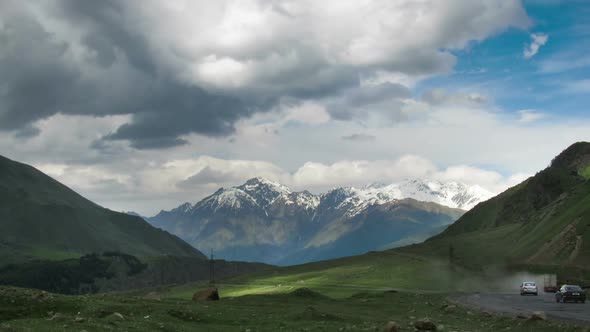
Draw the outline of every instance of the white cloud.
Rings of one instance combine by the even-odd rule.
[[[410,178],[416,178],[446,181],[457,181],[469,184],[477,184],[493,192],[500,192],[525,177],[507,178],[495,172],[470,166],[459,165],[441,169],[428,159],[412,155],[406,155],[394,160],[359,160],[341,161],[330,164],[314,162],[308,162],[302,165],[292,173],[272,163],[258,160],[230,160],[204,156],[194,159],[173,160],[162,164],[147,165],[133,172],[124,173],[119,170],[100,166],[50,164],[38,164],[38,168],[83,193],[92,192],[94,197],[108,203],[109,207],[121,210],[136,210],[144,214],[151,215],[163,208],[171,208],[185,201],[195,202],[211,194],[219,188],[238,185],[251,178],[261,176],[284,184],[296,190],[309,190],[320,193],[339,186],[364,186],[373,182],[394,182]],[[160,202],[156,205],[145,203],[154,201]],[[138,206],[136,200],[144,203]]]
[[[153,45],[166,45],[153,50],[170,68],[185,80],[213,89],[253,91],[264,94],[290,91],[303,88],[312,89],[325,88],[346,80],[358,80],[359,74],[370,79],[414,83],[416,78],[450,71],[455,62],[455,56],[448,50],[464,48],[469,42],[482,40],[509,27],[525,28],[530,25],[530,21],[519,0],[508,0],[501,3],[485,0],[453,0],[444,2],[433,0],[418,2],[407,0],[342,1],[284,0],[271,2],[260,0],[183,1],[172,5],[154,0],[138,5],[129,1],[127,15],[140,26],[138,31],[147,35]]]
[[[534,122],[543,118],[546,117],[546,114],[538,112],[534,110],[530,110],[526,109],[528,110],[521,110],[517,112],[519,116],[519,122],[525,123],[529,123]]]
[[[441,181],[455,181],[473,185],[478,185],[494,193],[499,193],[523,181],[531,175],[529,174],[519,173],[506,177],[497,172],[466,165],[461,165],[457,166],[452,166],[438,172],[431,177]]]
[[[586,53],[568,52],[563,53],[549,58],[539,62],[539,68],[542,73],[556,73],[563,72],[580,68],[590,67],[590,58],[586,57]]]
[[[364,185],[374,182],[390,180],[400,180],[406,178],[420,177],[426,174],[433,174],[436,170],[436,166],[430,161],[421,157],[408,155],[396,160],[379,160],[375,161],[361,160],[339,161],[331,164],[327,164],[315,162],[307,162],[295,171],[292,177],[292,181],[293,185],[299,188],[307,187],[311,189],[320,190],[326,190],[333,187],[348,185]]]
[[[295,105],[291,107],[287,107],[283,112],[285,113],[283,120],[284,123],[293,122],[297,122],[312,125],[316,125],[326,123],[330,120],[330,115],[323,106],[317,103],[307,101],[300,104]]]
[[[345,140],[359,142],[368,142],[375,141],[376,137],[375,136],[361,133],[357,133],[349,135],[343,136],[342,135],[342,139]]]
[[[497,172],[466,165],[457,165],[442,169],[438,167],[431,161],[422,157],[411,155],[407,155],[395,160],[389,160],[369,161],[365,160],[347,161],[342,161],[331,164],[313,163],[306,163],[293,174],[291,183],[294,187],[311,189],[319,192],[340,186],[363,186],[373,182],[395,182],[410,178],[446,181],[455,181],[473,185],[478,185],[494,193],[498,193],[526,179],[527,175],[522,174],[506,177]]]
[[[57,178],[65,183],[73,183],[77,190],[84,192],[92,192],[95,194],[110,195],[115,191],[131,192],[134,190],[132,182],[132,173],[127,174],[115,173],[104,167],[99,166],[79,165],[51,164],[38,164],[34,167],[53,177]]]
[[[212,175],[211,171],[213,171],[215,176],[209,180],[202,176],[194,183],[197,187],[203,185],[207,188],[212,189],[216,189],[220,186],[224,186],[230,183],[235,184],[257,176],[265,177],[277,181],[281,181],[285,175],[285,171],[272,163],[264,161],[248,160],[229,160],[216,158],[208,156],[202,156],[195,159],[172,160],[161,165],[147,170],[141,174],[142,183],[151,189],[171,193],[179,191],[178,185],[182,184],[180,189],[188,189],[190,192],[191,178],[197,177],[204,172]]]
[[[486,104],[490,102],[489,97],[480,93],[476,92],[458,92],[450,93],[444,89],[440,88],[436,88],[425,92],[422,97],[422,100],[432,105],[440,105],[463,106],[467,106],[478,107]]]
[[[344,185],[362,185],[376,181],[395,181],[408,177],[421,177],[478,184],[492,191],[497,192],[546,166],[553,156],[575,141],[588,139],[589,121],[540,121],[538,126],[526,126],[527,122],[538,120],[541,113],[523,109],[517,122],[515,116],[496,107],[490,97],[472,89],[456,92],[434,89],[417,99],[411,89],[424,79],[452,70],[455,60],[452,50],[465,48],[470,41],[484,39],[509,27],[523,28],[531,24],[519,1],[450,0],[342,1],[283,0],[270,2],[261,0],[165,1],[149,0],[141,3],[123,1],[130,34],[145,37],[149,58],[160,72],[225,95],[271,101],[272,107],[235,123],[236,131],[230,138],[192,134],[181,137],[189,144],[158,151],[136,151],[121,142],[108,142],[96,149],[88,149],[94,142],[131,120],[127,115],[103,117],[57,115],[36,123],[40,136],[17,139],[11,133],[0,132],[0,151],[11,158],[36,165],[94,201],[116,210],[134,210],[149,215],[163,208],[172,208],[185,201],[195,202],[222,186],[236,185],[254,176],[263,176],[286,184],[298,190],[311,189],[317,192]],[[84,33],[39,12],[42,23],[56,41],[73,40],[66,52],[71,62],[82,62],[89,50],[79,42]],[[531,58],[547,40],[546,34],[533,37],[533,47],[526,50]],[[588,91],[588,82],[580,81],[570,87],[576,91]],[[96,68],[83,66],[82,75],[92,77]],[[110,79],[108,89],[118,90],[118,79]],[[357,143],[344,142],[342,137],[357,138]],[[116,63],[108,72],[120,73]]]
[[[583,80],[578,80],[565,83],[565,88],[566,92],[585,93],[586,93],[590,92],[590,79],[581,79]]]
[[[85,116],[57,115],[35,124],[41,129],[39,136],[24,140],[7,133],[0,133],[0,151],[8,157],[35,165],[97,203],[118,210],[133,210],[150,215],[161,209],[172,208],[185,201],[195,202],[215,191],[218,187],[236,185],[254,176],[263,176],[286,184],[298,190],[308,189],[321,192],[337,186],[352,185],[358,186],[377,181],[394,181],[408,177],[422,177],[478,184],[491,191],[497,192],[523,178],[522,174],[532,174],[548,165],[549,161],[572,142],[589,139],[590,121],[560,119],[539,122],[535,127],[515,120],[513,114],[497,109],[487,102],[483,104],[468,102],[461,98],[441,98],[445,102],[437,104],[413,101],[423,107],[422,115],[391,127],[378,125],[372,126],[346,121],[323,121],[327,118],[320,103],[286,103],[272,112],[261,114],[240,123],[232,140],[194,135],[187,138],[189,145],[162,151],[136,151],[119,142],[96,150],[87,147],[126,120],[126,116],[96,118]],[[349,143],[341,139],[353,133],[380,138]],[[530,109],[518,115],[531,121],[539,115]]]
[[[529,59],[536,55],[538,52],[541,46],[545,45],[548,40],[548,35],[542,33],[539,33],[535,34],[531,34],[532,41],[530,45],[524,48],[523,53],[523,55],[525,59]]]

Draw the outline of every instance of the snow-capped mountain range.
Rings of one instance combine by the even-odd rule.
[[[370,205],[381,204],[401,199],[410,198],[420,201],[436,203],[447,207],[465,210],[469,210],[479,203],[495,196],[490,192],[477,185],[470,186],[456,182],[425,181],[416,179],[406,180],[398,183],[388,184],[374,183],[362,188],[344,187],[333,189],[327,193],[319,195],[312,194],[307,191],[299,192],[294,192],[282,184],[262,178],[254,178],[249,180],[243,185],[226,189],[221,188],[215,193],[192,206],[188,202],[179,207],[186,210],[208,206],[212,208],[214,212],[221,208],[231,208],[238,209],[246,207],[265,209],[276,202],[281,202],[287,205],[293,204],[306,210],[313,210],[317,208],[323,198],[336,195],[340,198],[338,208],[347,207],[349,216],[354,216]]]
[[[186,203],[170,211],[161,211],[158,215],[146,219],[153,224],[179,236],[201,250],[215,249],[225,259],[261,261],[271,263],[287,264],[360,253],[381,248],[409,236],[413,238],[421,232],[430,232],[453,222],[466,210],[470,209],[480,202],[491,198],[493,194],[478,186],[469,186],[455,182],[446,183],[413,179],[391,184],[372,184],[362,188],[348,187],[333,189],[324,194],[316,195],[306,191],[296,192],[281,184],[262,178],[254,178],[239,186],[218,190],[213,194],[194,204]]]

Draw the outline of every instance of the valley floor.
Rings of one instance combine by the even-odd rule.
[[[84,296],[65,296],[18,288],[0,287],[0,331],[203,331],[380,331],[391,320],[400,326],[401,331],[414,331],[414,323],[423,318],[429,318],[441,331],[583,331],[581,327],[568,326],[560,323],[512,318],[492,315],[449,305],[446,294],[424,294],[397,292],[361,292],[345,298],[336,299],[305,289],[284,294],[223,297],[223,287],[221,291],[222,300],[214,302],[193,302],[189,299],[160,296],[157,292]]]
[[[448,299],[481,289],[491,293],[505,291],[518,285],[522,276],[505,276],[492,283],[493,276],[474,273],[450,265],[448,261],[422,257],[398,251],[383,252],[283,268],[275,267],[217,283],[222,300],[213,302],[192,302],[192,294],[208,286],[201,283],[174,285],[138,291],[80,296],[67,296],[26,289],[0,286],[0,331],[237,331],[244,332],[269,331],[381,331],[388,322],[393,321],[401,327],[400,331],[414,331],[414,323],[427,317],[442,331],[587,331],[585,327],[567,325],[558,321],[538,321],[488,313],[468,307],[455,306]]]

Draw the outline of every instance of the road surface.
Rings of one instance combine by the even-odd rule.
[[[574,322],[579,324],[590,325],[590,304],[574,303],[556,303],[555,298],[553,293],[539,294],[539,296],[521,296],[518,294],[496,294],[492,293],[488,294],[482,293],[483,294],[462,295],[451,298],[460,304],[475,307],[485,311],[514,315],[522,314],[529,315],[535,311],[542,311],[551,319]]]

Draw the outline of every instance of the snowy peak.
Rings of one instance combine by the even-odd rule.
[[[249,195],[256,201],[258,205],[262,206],[266,206],[272,204],[277,198],[282,196],[291,194],[291,190],[282,184],[258,177],[249,180],[241,186],[235,188],[241,190]]]
[[[239,186],[226,189],[222,188],[207,198],[197,204],[194,208],[202,208],[206,207],[211,208],[214,212],[222,208],[228,208],[234,210],[243,208],[258,209],[266,214],[266,210],[276,202],[281,202],[287,205],[295,205],[307,209],[315,209],[319,203],[318,197],[306,191],[302,192],[293,192],[287,187],[279,183],[263,178],[257,177],[249,180]]]
[[[332,189],[327,193],[321,196],[322,206],[329,206],[337,208],[335,209],[347,210],[345,214],[350,217],[359,213],[369,206],[383,204],[407,198],[411,198],[419,201],[428,202],[433,202],[447,207],[468,210],[472,208],[480,202],[488,199],[494,196],[492,193],[477,185],[469,186],[462,183],[454,182],[427,181],[418,179],[409,179],[401,182],[392,184],[378,183],[373,183],[361,188],[349,187]]]
[[[284,195],[274,201],[273,203],[280,203],[284,204],[288,206],[294,206],[303,208],[305,210],[315,210],[320,202],[320,196],[314,195],[307,191],[301,192],[292,192],[286,195]]]
[[[277,182],[272,181],[261,177],[257,177],[249,180],[239,187],[240,188],[247,191],[268,190],[284,193],[290,193],[291,191],[289,188]]]
[[[390,199],[395,199],[412,198],[421,201],[437,203],[448,207],[468,210],[472,208],[480,202],[488,199],[494,196],[494,194],[477,185],[469,186],[463,183],[453,182],[428,181],[417,179],[410,179],[401,182],[387,185],[385,184],[372,184],[362,189],[358,189],[359,193],[369,199],[377,202]]]
[[[185,213],[189,211],[193,206],[191,203],[187,202],[185,202],[185,203],[172,210],[171,212],[181,213]]]
[[[365,210],[368,206],[388,203],[407,198],[412,198],[419,201],[436,203],[448,207],[469,210],[480,202],[492,198],[493,194],[477,185],[471,186],[456,182],[429,181],[417,179],[410,179],[392,184],[374,183],[361,188],[349,187],[336,188],[322,195],[315,195],[307,191],[295,192],[281,184],[261,177],[253,178],[238,186],[226,189],[222,188],[200,202],[194,205],[186,203],[178,207],[174,212],[186,212],[204,208],[216,212],[221,209],[227,209],[237,212],[242,209],[255,210],[267,215],[272,207],[283,206],[289,206],[293,208],[300,208],[309,212],[333,211],[337,210],[344,215],[351,217]]]

